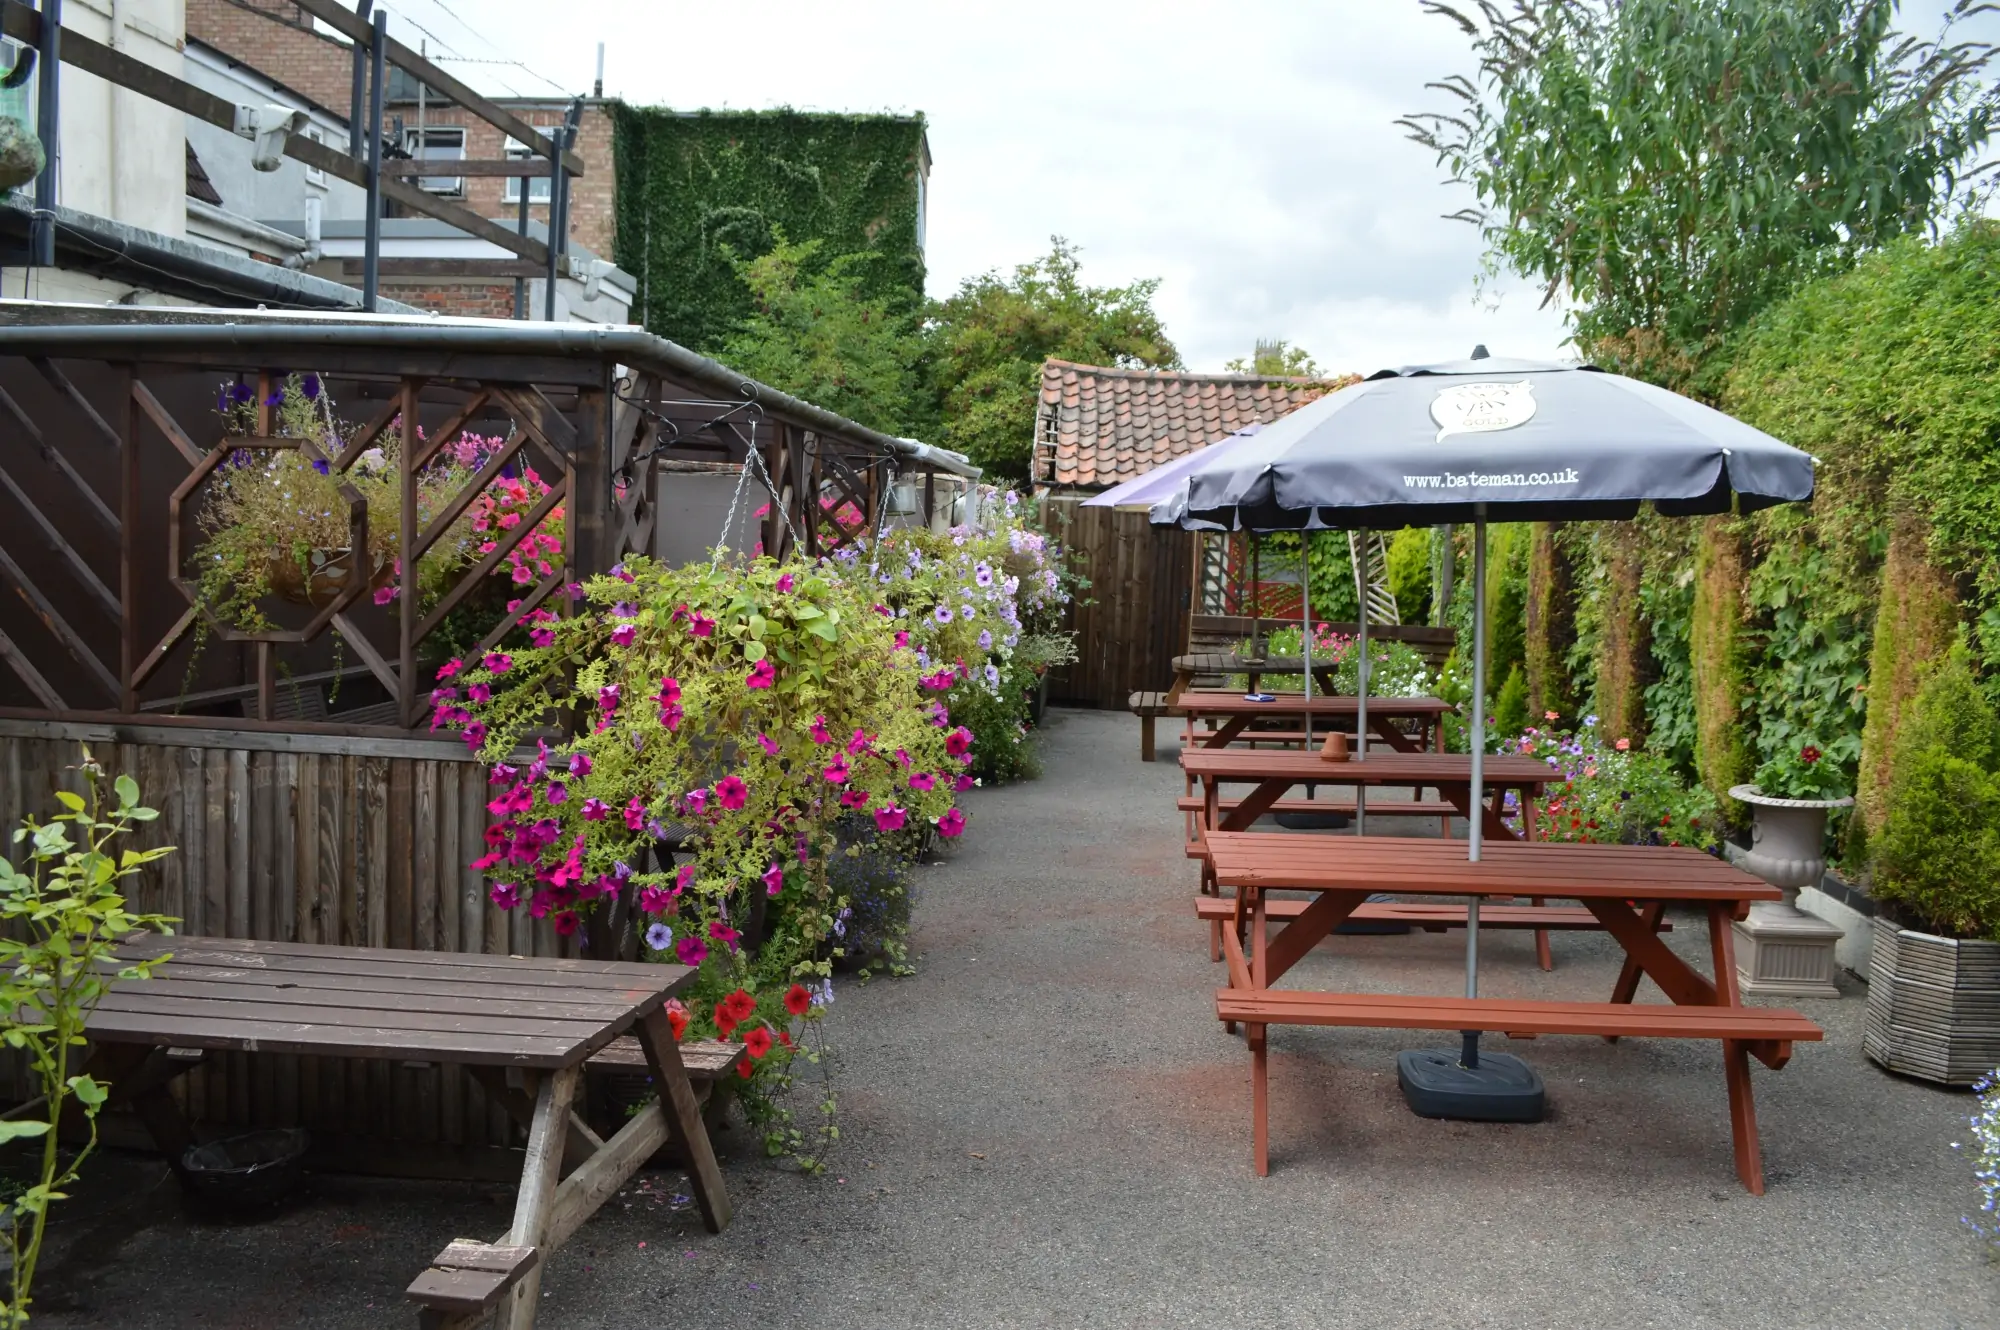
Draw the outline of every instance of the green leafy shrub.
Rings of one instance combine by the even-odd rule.
[[[2000,727],[1972,672],[1966,648],[1958,644],[1924,683],[1898,744],[1888,789],[1887,812],[1880,835],[1873,841],[1876,897],[1908,911],[1928,926],[1950,935],[2000,940],[2000,773],[1995,772]]]
[[[12,835],[20,867],[0,858],[0,1010],[9,1014],[3,1040],[8,1049],[23,1052],[41,1097],[35,1115],[0,1120],[0,1142],[39,1141],[40,1156],[35,1178],[6,1204],[6,1234],[12,1289],[0,1306],[0,1327],[24,1327],[50,1203],[63,1197],[97,1142],[97,1117],[107,1098],[107,1085],[71,1070],[90,1015],[114,980],[148,977],[159,960],[120,964],[113,953],[135,933],[171,934],[173,919],[128,911],[117,886],[173,849],[117,850],[114,844],[137,824],[154,820],[158,813],[141,805],[137,782],[121,774],[114,783],[115,807],[105,809],[101,797],[102,770],[85,751],[82,769],[89,785],[89,798],[68,789],[56,792],[64,810],[46,824],[31,818]],[[59,1153],[56,1126],[72,1101],[89,1127],[88,1141],[65,1162]]]
[[[1492,732],[1500,734],[1518,734],[1526,727],[1528,712],[1528,693],[1525,672],[1520,664],[1515,664],[1510,670],[1493,703],[1493,713],[1489,727]]]

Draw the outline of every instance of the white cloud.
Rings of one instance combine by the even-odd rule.
[[[558,85],[588,90],[598,40],[607,41],[606,91],[640,104],[925,112],[935,159],[928,232],[931,293],[946,294],[969,275],[1035,258],[1058,232],[1083,248],[1085,279],[1104,285],[1160,276],[1159,308],[1190,367],[1216,369],[1262,336],[1289,338],[1331,369],[1369,371],[1384,365],[1461,356],[1482,341],[1496,354],[1559,356],[1563,323],[1534,290],[1510,282],[1474,303],[1480,245],[1471,227],[1441,218],[1468,199],[1440,185],[1438,168],[1392,122],[1400,114],[1438,104],[1422,83],[1468,66],[1467,48],[1455,28],[1405,2],[1076,5],[920,4],[897,0],[741,0],[729,6],[566,0],[561,45],[551,44],[542,0],[422,0],[419,0],[391,7],[429,32],[432,48],[475,60],[518,59]],[[507,70],[463,62],[460,73]],[[540,88],[518,68],[508,82]]]

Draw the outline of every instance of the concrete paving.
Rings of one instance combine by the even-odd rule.
[[[1137,721],[1121,714],[1070,712],[1051,717],[1042,781],[971,795],[971,830],[946,864],[920,870],[915,978],[842,987],[832,1019],[843,1141],[826,1178],[804,1178],[735,1141],[727,1169],[739,1219],[724,1236],[702,1233],[673,1174],[647,1174],[552,1260],[540,1324],[548,1330],[631,1330],[638,1327],[1347,1327],[1869,1327],[1965,1330],[2000,1326],[2000,1270],[1960,1222],[1975,1204],[1968,1165],[1955,1152],[1971,1099],[1881,1074],[1861,1056],[1862,986],[1845,980],[1842,999],[1804,1004],[1829,1033],[1778,1074],[1754,1068],[1770,1193],[1753,1199],[1734,1180],[1719,1049],[1693,1042],[1550,1039],[1512,1045],[1548,1078],[1553,1112],[1538,1126],[1447,1125],[1410,1116],[1395,1089],[1394,1052],[1437,1038],[1395,1031],[1273,1030],[1272,1174],[1255,1178],[1250,1161],[1247,1054],[1213,1019],[1214,967],[1191,913],[1195,870],[1181,857],[1172,741],[1151,767],[1137,761]],[[184,1218],[156,1161],[115,1154],[64,1212],[36,1323],[56,1327],[356,1327],[414,1323],[399,1294],[426,1257],[460,1233],[489,1237],[506,1227],[505,1188],[322,1177],[280,1218],[250,1226],[197,1225]],[[1388,991],[1459,992],[1462,942],[1460,934],[1331,939],[1299,968],[1299,982]],[[1537,971],[1527,935],[1485,935],[1482,991],[1589,1000],[1608,993],[1620,953],[1601,935],[1556,935],[1557,972]],[[1703,925],[1684,917],[1670,943],[1706,969]]]

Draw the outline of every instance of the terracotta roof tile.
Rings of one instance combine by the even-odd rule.
[[[1039,409],[1044,422],[1037,436],[1056,439],[1053,458],[1038,464],[1037,479],[1083,488],[1102,488],[1142,473],[1255,422],[1267,423],[1353,381],[1353,377],[1319,380],[1096,367],[1052,359],[1044,363]]]

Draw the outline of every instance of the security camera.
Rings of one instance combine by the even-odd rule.
[[[302,131],[310,121],[307,112],[269,103],[261,107],[239,103],[235,109],[233,132],[252,141],[254,145],[252,163],[257,172],[277,171],[283,157],[287,136]]]

